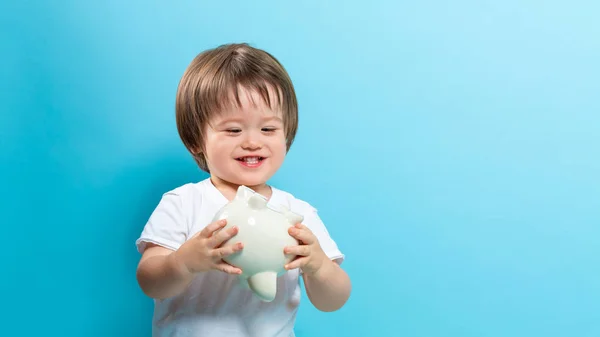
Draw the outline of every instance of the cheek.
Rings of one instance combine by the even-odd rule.
[[[287,146],[286,142],[284,138],[280,139],[279,139],[273,143],[272,147],[274,154],[275,155],[279,157],[284,157],[286,153],[287,147]]]
[[[213,136],[208,138],[206,144],[206,152],[209,158],[213,161],[226,157],[231,154],[230,148],[232,147],[231,140],[223,137],[219,137],[217,134]]]

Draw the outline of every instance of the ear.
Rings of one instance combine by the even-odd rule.
[[[240,185],[237,190],[236,195],[236,199],[242,200],[247,202],[254,193],[254,191],[247,187],[243,185]]]
[[[259,194],[255,193],[255,194],[251,196],[248,200],[248,203],[250,207],[257,210],[265,208],[267,206],[267,202],[266,198],[265,198]]]
[[[200,147],[194,146],[196,147],[190,147],[189,150],[192,154],[196,156],[200,156],[202,153],[202,151]]]
[[[301,223],[304,219],[305,218],[301,215],[288,210],[284,214],[287,219],[291,224],[292,225],[296,225],[294,224]]]

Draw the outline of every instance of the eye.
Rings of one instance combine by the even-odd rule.
[[[241,133],[242,130],[237,128],[230,128],[232,129],[227,129],[226,132],[230,134],[236,134]]]
[[[260,129],[264,132],[269,132],[267,133],[274,132],[277,130],[277,129],[273,127],[267,127]]]

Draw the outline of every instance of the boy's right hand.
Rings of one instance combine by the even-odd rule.
[[[221,247],[222,244],[236,235],[238,231],[238,227],[233,227],[226,230],[220,230],[227,224],[226,220],[221,220],[210,224],[197,234],[187,241],[176,251],[172,253],[175,260],[182,268],[186,268],[191,273],[195,273],[213,270],[217,270],[231,274],[242,274],[241,269],[235,267],[222,260],[225,257],[243,249],[242,243],[238,243],[225,247]]]

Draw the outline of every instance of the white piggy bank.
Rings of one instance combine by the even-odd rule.
[[[241,241],[245,247],[240,251],[224,258],[226,262],[241,269],[240,281],[245,284],[263,301],[270,302],[275,298],[277,289],[277,278],[286,272],[284,265],[294,259],[295,256],[284,254],[284,247],[298,245],[298,241],[289,235],[288,228],[304,220],[303,216],[293,213],[282,206],[279,210],[268,207],[266,198],[245,186],[240,186],[234,199],[217,212],[213,221],[227,219],[227,225],[221,230],[225,230],[233,226],[238,226],[238,234],[223,244],[223,246],[229,246]]]

